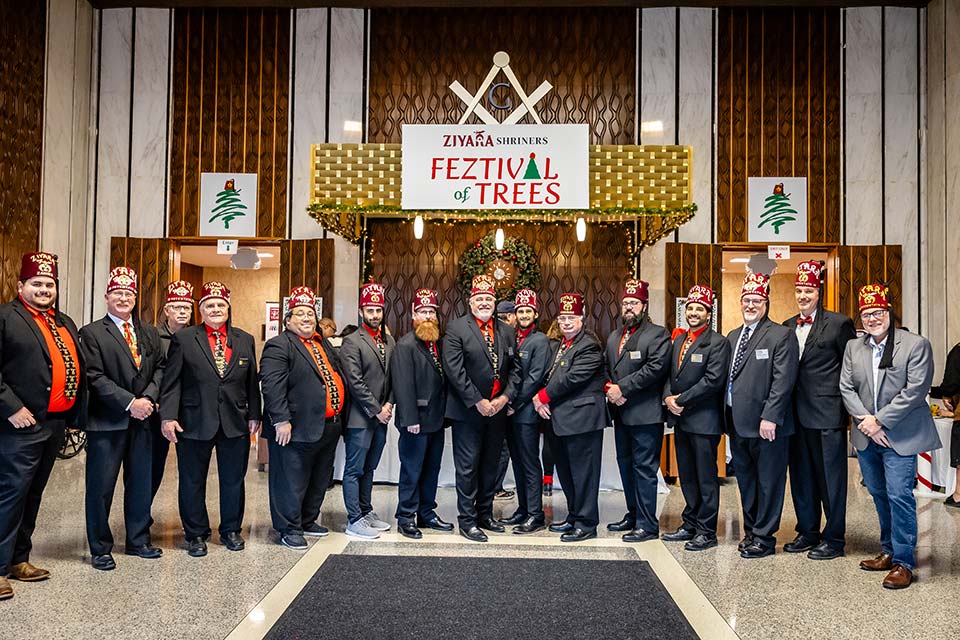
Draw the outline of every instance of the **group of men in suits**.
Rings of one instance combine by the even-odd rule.
[[[58,309],[57,256],[41,252],[23,255],[17,299],[0,307],[0,480],[0,600],[13,597],[8,577],[23,581],[44,580],[50,573],[28,562],[42,492],[68,427],[87,429],[86,523],[92,566],[103,571],[115,568],[109,516],[117,479],[123,467],[126,553],[153,560],[163,553],[150,542],[151,504],[161,481],[169,441],[177,447],[179,509],[190,556],[206,556],[211,530],[205,501],[210,459],[216,449],[220,492],[219,540],[231,551],[243,550],[244,480],[252,435],[262,427],[270,448],[270,511],[280,545],[305,550],[307,537],[329,534],[318,521],[340,436],[347,445],[343,492],[350,536],[372,540],[391,527],[372,508],[372,486],[391,418],[399,431],[401,473],[396,517],[400,534],[420,539],[422,528],[453,531],[436,513],[437,485],[446,427],[452,427],[460,535],[484,543],[488,532],[528,534],[547,528],[540,489],[539,433],[549,439],[568,506],[566,519],[548,525],[566,543],[596,537],[603,429],[613,423],[627,513],[607,529],[622,532],[626,543],[658,538],[656,487],[664,420],[674,426],[684,505],[681,527],[662,536],[696,552],[715,547],[719,502],[717,452],[722,432],[729,434],[743,510],[742,557],[759,558],[774,554],[789,467],[798,534],[783,550],[828,560],[844,554],[847,415],[854,417],[853,441],[881,523],[881,555],[859,564],[865,570],[886,570],[885,588],[909,587],[915,566],[916,507],[912,492],[917,453],[940,446],[925,399],[933,375],[930,342],[896,326],[886,288],[874,284],[860,290],[860,317],[867,335],[856,340],[852,320],[822,308],[822,265],[807,261],[798,266],[795,289],[799,313],[779,325],[768,318],[769,277],[749,272],[739,297],[743,324],[725,338],[710,328],[716,295],[707,286],[693,286],[686,300],[686,328],[671,335],[648,317],[648,283],[630,278],[621,289],[621,327],[602,344],[587,327],[583,295],[567,292],[558,297],[560,339],[552,341],[536,329],[540,308],[536,292],[525,288],[515,294],[516,329],[495,318],[495,282],[486,274],[473,278],[468,314],[452,321],[441,338],[438,292],[420,288],[410,305],[414,329],[397,341],[383,328],[384,288],[375,282],[364,285],[360,295],[361,328],[336,348],[318,330],[315,293],[303,286],[291,291],[283,331],[264,346],[259,375],[252,336],[231,325],[230,290],[221,282],[204,283],[199,302],[200,323],[188,327],[194,304],[192,286],[182,280],[170,284],[160,330],[140,322],[136,314],[137,276],[126,266],[112,269],[105,294],[107,315],[80,329]],[[498,521],[492,512],[504,439],[509,440],[517,477],[518,507],[511,517]]]

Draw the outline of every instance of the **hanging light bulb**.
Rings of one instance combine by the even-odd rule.
[[[578,217],[576,224],[576,234],[578,242],[584,242],[586,235],[586,225],[584,217]]]
[[[502,228],[497,228],[495,235],[495,246],[498,251],[504,250],[503,249],[505,241],[505,237],[504,232]]]
[[[416,215],[414,222],[414,235],[417,240],[421,240],[423,236],[424,226],[424,221],[421,215]]]

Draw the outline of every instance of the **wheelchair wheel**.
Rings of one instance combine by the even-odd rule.
[[[74,429],[66,429],[64,442],[58,454],[58,459],[69,459],[75,457],[85,448],[86,442],[86,432]]]

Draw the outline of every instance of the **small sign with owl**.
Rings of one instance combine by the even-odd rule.
[[[257,173],[202,173],[200,183],[200,236],[253,237],[257,236]]]
[[[749,177],[748,182],[748,241],[779,244],[802,243],[807,242],[807,179],[803,177]]]

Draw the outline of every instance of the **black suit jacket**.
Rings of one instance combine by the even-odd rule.
[[[663,422],[662,394],[664,383],[669,375],[671,346],[669,334],[664,327],[645,320],[626,341],[622,353],[618,354],[619,343],[623,332],[622,328],[609,336],[606,345],[606,359],[608,380],[620,386],[622,392],[627,398],[627,402],[621,407],[612,406],[614,417],[619,424],[632,425],[651,424]]]
[[[604,429],[609,424],[603,390],[605,375],[601,345],[591,334],[581,331],[564,354],[548,379],[545,388],[548,396],[554,433],[559,436],[570,436]],[[554,347],[550,361],[552,366],[557,351],[561,347],[559,342]]]
[[[794,414],[800,427],[820,430],[846,427],[848,418],[840,393],[839,382],[845,348],[848,341],[857,337],[853,321],[845,315],[819,308],[807,336],[799,363],[799,371],[794,391]],[[782,325],[796,333],[798,314],[785,321]]]
[[[318,442],[324,434],[327,405],[326,385],[311,353],[295,333],[284,331],[266,342],[261,356],[260,373],[264,403],[264,418],[262,433],[264,438],[271,439],[275,436],[275,424],[287,421],[292,423],[291,442]],[[321,346],[335,372],[343,378],[338,354],[327,339],[322,339]],[[341,414],[346,411],[345,404]]]
[[[155,404],[159,401],[164,359],[158,333],[155,327],[141,324],[135,331],[141,363],[138,369],[121,331],[108,315],[80,329],[81,347],[86,365],[86,376],[89,387],[88,417],[86,427],[88,431],[116,431],[129,428],[131,421],[142,426],[150,420],[140,421],[132,418],[125,408],[136,398],[146,397]]]
[[[52,364],[44,337],[29,311],[18,298],[0,306],[0,418],[0,431],[21,433],[35,433],[41,430],[40,421],[45,419],[50,398],[50,387],[52,383]],[[69,427],[83,427],[86,409],[86,371],[78,333],[75,323],[65,314],[61,313],[60,318],[75,342],[78,359],[78,391],[74,405],[66,419]],[[26,405],[39,424],[16,430],[7,419]]]
[[[452,420],[464,422],[480,421],[482,417],[474,405],[482,399],[491,399],[494,380],[492,361],[483,336],[474,316],[468,313],[450,323],[443,341],[442,360],[448,383],[446,417]],[[494,320],[494,349],[498,356],[498,368],[501,387],[500,394],[506,395],[509,400],[514,399],[519,383],[519,369],[515,367],[515,332],[510,326],[500,320]]]
[[[358,330],[345,337],[339,350],[340,362],[345,377],[344,382],[348,390],[351,400],[346,426],[350,428],[361,428],[374,427],[381,424],[377,417],[384,403],[393,401],[392,392],[390,385],[390,372],[395,341],[393,337],[383,332],[386,356],[386,365],[380,360],[379,351],[374,340],[362,325]]]
[[[233,352],[222,378],[218,375],[204,324],[188,327],[174,334],[169,350],[161,388],[160,410],[161,420],[178,420],[183,430],[179,437],[195,440],[212,440],[221,427],[227,437],[238,437],[248,433],[247,420],[261,420],[261,401],[253,336],[239,329],[230,326],[227,338]]]
[[[707,327],[695,340],[684,355],[683,361],[679,362],[679,354],[688,334],[682,333],[674,339],[671,360],[671,371],[666,387],[666,396],[676,395],[678,404],[684,408],[680,417],[667,412],[668,422],[676,428],[693,434],[706,435],[720,435],[723,431],[724,423],[723,406],[730,361],[730,344],[724,336]]]
[[[519,374],[520,381],[515,397],[511,399],[511,405],[515,412],[511,419],[516,423],[537,423],[539,419],[532,402],[533,396],[545,386],[546,376],[552,362],[555,351],[554,346],[544,333],[534,329],[524,340],[522,344],[516,351],[517,359],[516,364]]]
[[[732,383],[732,403],[733,425],[727,424],[727,430],[745,438],[759,438],[760,420],[768,420],[777,425],[776,438],[792,435],[794,431],[794,422],[792,406],[792,393],[798,372],[799,348],[794,331],[765,318],[758,322],[747,343],[745,352],[739,367],[729,373]],[[738,338],[744,327],[740,326],[728,335],[731,351],[731,358],[735,359]]]
[[[403,431],[409,426],[419,424],[421,433],[435,433],[445,427],[446,391],[445,378],[437,368],[427,345],[416,337],[415,332],[411,331],[402,337],[396,344],[391,365],[393,394],[396,404],[394,414],[396,427]],[[441,346],[438,341],[438,351]]]

